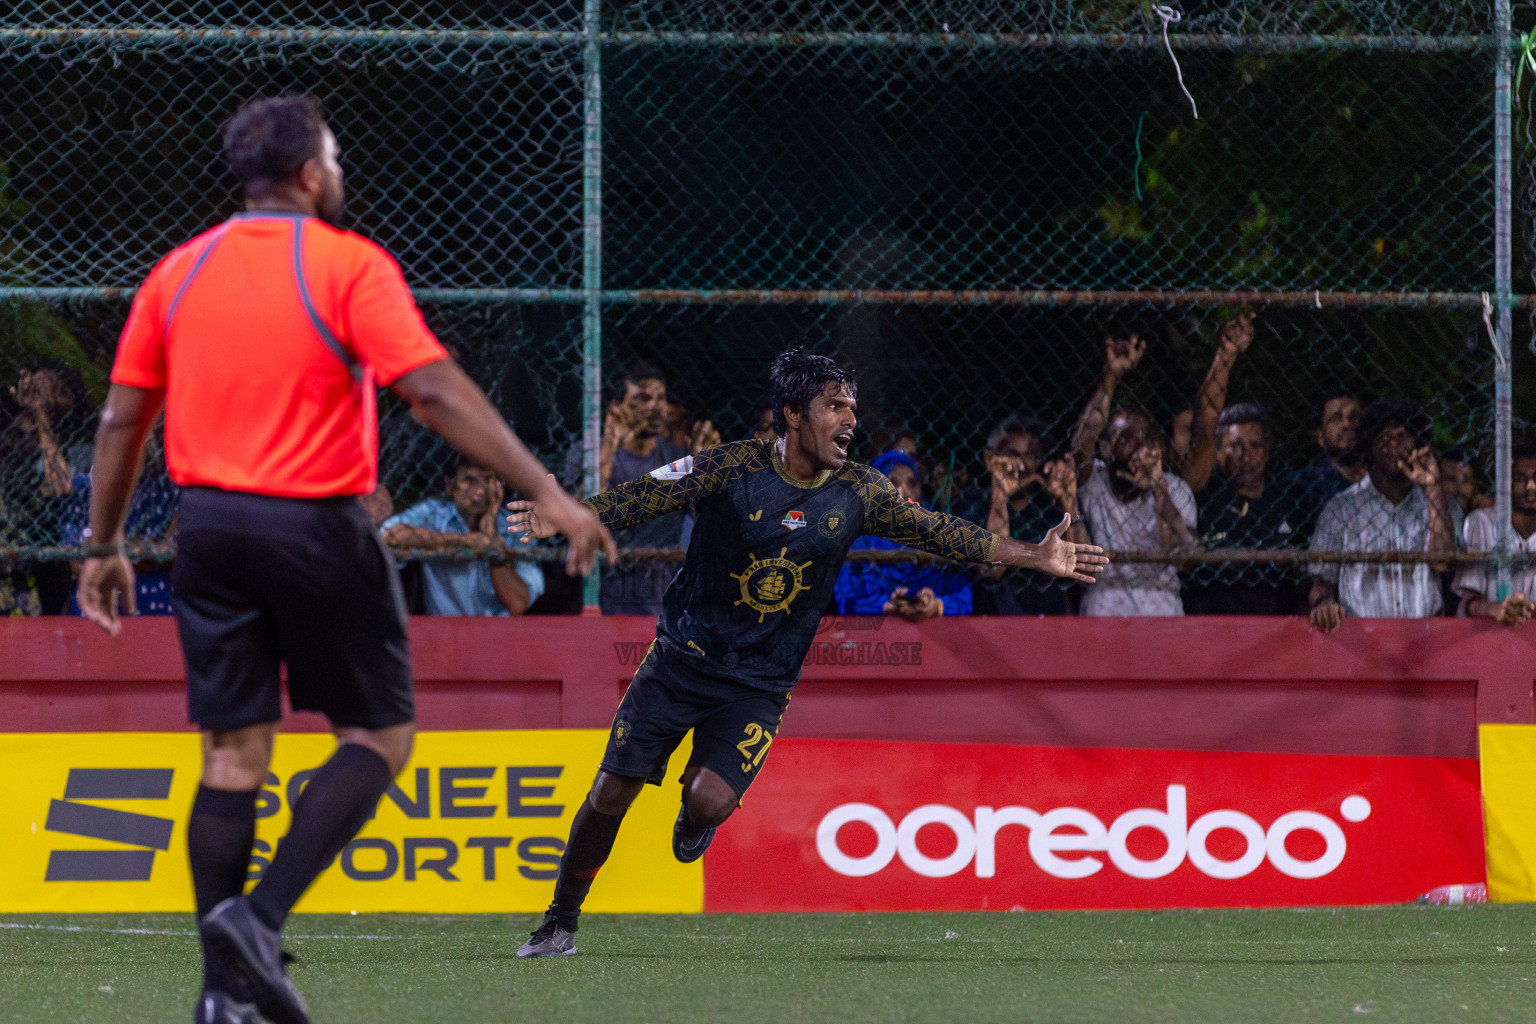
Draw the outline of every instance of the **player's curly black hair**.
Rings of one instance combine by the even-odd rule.
[[[311,94],[257,98],[244,104],[223,128],[223,155],[230,168],[248,192],[283,183],[293,178],[305,162],[321,155],[326,124],[319,100]]]
[[[828,384],[836,384],[847,390],[850,395],[856,396],[857,386],[852,374],[827,357],[811,353],[803,349],[791,349],[776,357],[770,371],[770,384],[772,389],[774,429],[777,436],[782,437],[788,434],[784,411],[788,407],[803,412],[816,397],[825,394]]]

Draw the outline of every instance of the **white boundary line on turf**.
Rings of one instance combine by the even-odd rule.
[[[35,930],[74,933],[138,935],[181,937],[196,937],[197,931],[182,929],[103,928],[91,927],[0,922],[0,930]],[[368,934],[310,934],[296,932],[288,934],[290,938],[305,939],[350,939],[381,940],[396,939],[404,936]]]

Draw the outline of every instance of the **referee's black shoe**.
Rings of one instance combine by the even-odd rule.
[[[700,829],[695,826],[691,828],[687,818],[686,804],[680,810],[672,833],[672,847],[676,860],[682,863],[690,863],[700,858],[711,844],[716,832],[714,827]]]
[[[229,959],[249,980],[257,1009],[274,1024],[310,1024],[306,1003],[286,973],[280,933],[264,924],[251,909],[246,896],[235,896],[221,902],[201,920],[200,929],[204,940]]]
[[[239,1000],[228,993],[217,989],[205,989],[199,996],[194,1009],[194,1024],[260,1024],[260,1018],[254,1003]]]

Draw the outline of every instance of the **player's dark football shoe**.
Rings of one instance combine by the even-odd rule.
[[[686,807],[680,809],[678,817],[674,825],[672,840],[672,848],[676,859],[682,863],[690,863],[700,858],[710,845],[716,832],[716,828],[712,827],[701,830],[685,828],[686,814]]]
[[[194,1024],[261,1024],[255,1003],[240,1001],[226,992],[214,989],[205,989],[199,996],[194,1009]]]
[[[574,933],[562,925],[552,916],[546,916],[544,922],[531,934],[530,938],[515,952],[518,958],[554,957],[572,955],[578,952],[574,939]]]
[[[236,896],[221,902],[199,923],[203,939],[221,955],[226,957],[248,979],[257,1009],[274,1024],[310,1024],[307,1006],[287,974],[280,933],[264,924],[251,909],[245,896]]]

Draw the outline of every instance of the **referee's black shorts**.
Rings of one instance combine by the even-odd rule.
[[[404,603],[392,558],[357,498],[293,499],[192,486],[182,493],[177,534],[178,549],[172,575],[175,614],[187,668],[189,718],[203,729],[222,732],[281,719],[279,665],[286,664],[291,707],[324,713],[334,725],[380,729],[414,720],[414,702]]]

